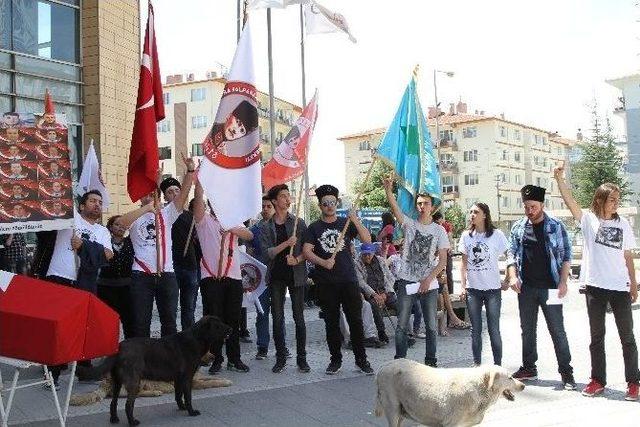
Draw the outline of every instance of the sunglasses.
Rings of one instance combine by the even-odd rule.
[[[337,201],[336,200],[332,200],[330,201],[325,201],[321,202],[321,206],[326,207],[334,207],[337,205]]]

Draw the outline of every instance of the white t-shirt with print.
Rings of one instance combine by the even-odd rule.
[[[398,278],[412,282],[417,282],[426,278],[436,266],[438,262],[438,251],[441,249],[448,249],[450,245],[448,237],[444,227],[434,222],[427,225],[420,223],[404,215],[402,227],[404,235],[404,242],[402,254],[402,261]],[[430,290],[438,288],[438,281],[434,279],[429,288]]]
[[[155,216],[153,212],[147,212],[134,221],[130,228],[129,233],[134,250],[134,260],[132,270],[149,273],[156,273],[157,269],[156,240],[156,229]],[[164,264],[163,268],[164,272],[173,272],[174,270],[172,255],[172,242],[171,229],[181,212],[177,210],[174,203],[170,203],[161,209],[159,219],[162,225],[163,243],[161,250],[162,257]]]
[[[610,290],[621,291],[630,291],[630,280],[624,257],[624,251],[636,248],[636,243],[631,226],[627,220],[621,217],[618,221],[614,220],[601,220],[591,211],[582,213],[581,226],[584,239],[580,281],[587,285]]]
[[[55,245],[49,268],[47,272],[47,276],[56,276],[76,281],[77,277],[77,270],[75,254],[71,245],[71,240],[74,230],[77,236],[90,241],[99,243],[107,249],[112,250],[111,235],[106,227],[98,223],[91,224],[85,220],[78,214],[74,219],[74,229],[58,230]]]
[[[467,288],[471,288],[479,290],[499,289],[501,287],[500,278],[500,272],[498,262],[498,257],[506,251],[508,247],[508,242],[503,232],[496,228],[488,239],[485,232],[479,233],[475,232],[471,236],[469,230],[464,231],[458,243],[458,251],[467,256]]]
[[[196,223],[196,230],[202,251],[201,268],[201,275],[202,279],[215,276],[220,277],[226,277],[238,280],[242,280],[240,264],[238,260],[238,237],[230,232],[226,232],[222,228],[218,220],[214,218],[211,214],[207,213],[200,221]],[[222,254],[222,263],[220,263],[220,255]],[[223,245],[222,252],[220,246]]]

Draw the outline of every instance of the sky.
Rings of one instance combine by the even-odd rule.
[[[351,43],[344,34],[309,35],[305,41],[307,96],[309,100],[315,89],[319,89],[319,115],[313,139],[309,163],[311,184],[332,183],[344,191],[344,151],[338,137],[389,125],[415,65],[420,64],[418,87],[423,108],[434,104],[433,69],[454,71],[454,77],[438,76],[438,97],[443,109],[461,99],[468,104],[470,112],[483,109],[487,115],[505,114],[505,118],[574,138],[579,127],[588,135],[591,106],[595,99],[601,116],[610,116],[616,132],[624,135],[623,121],[612,113],[620,93],[604,80],[639,72],[640,66],[640,6],[634,6],[635,0],[445,0],[341,0],[320,0],[322,5],[344,15],[358,43]],[[236,42],[236,0],[154,0],[157,42],[162,75],[220,69],[231,64]],[[300,27],[298,6],[272,10],[274,92],[276,96],[301,105]],[[250,16],[254,41],[254,57],[258,89],[267,92],[268,86],[266,11],[253,11]],[[146,1],[141,0],[142,19],[146,21]]]

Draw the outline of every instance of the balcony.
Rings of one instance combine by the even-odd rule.
[[[458,165],[456,161],[441,161],[440,166],[441,172],[444,173],[450,173],[457,174],[459,170]]]
[[[449,200],[454,199],[459,197],[459,189],[458,185],[443,185],[442,188],[443,197],[445,200]]]
[[[440,149],[449,149],[453,151],[458,151],[458,148],[456,139],[451,139],[443,138],[440,142]]]

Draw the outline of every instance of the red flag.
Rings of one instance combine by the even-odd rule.
[[[262,169],[262,182],[265,189],[269,189],[275,185],[281,184],[299,177],[303,174],[308,160],[308,151],[310,142],[317,117],[317,90],[315,96],[304,109],[302,113],[288,134],[276,148],[272,158]]]
[[[128,183],[127,187],[131,199],[134,203],[157,188],[157,173],[159,166],[159,159],[156,123],[164,119],[165,115],[162,93],[162,85],[154,29],[154,14],[151,2],[149,2],[148,18],[145,36],[140,72],[139,87],[130,153],[127,179]]]

